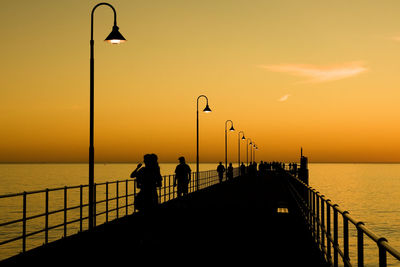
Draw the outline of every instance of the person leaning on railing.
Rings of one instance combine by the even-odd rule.
[[[158,204],[158,200],[157,187],[161,187],[162,183],[162,178],[159,167],[157,155],[153,154],[145,154],[144,157],[144,161],[145,167],[142,167],[142,163],[139,163],[136,169],[132,173],[130,177],[132,178],[136,177],[137,187],[141,190],[135,197],[135,208],[140,211],[149,210],[156,208]]]

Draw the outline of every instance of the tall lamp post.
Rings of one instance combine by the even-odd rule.
[[[253,152],[253,161],[255,162],[256,161],[255,157],[255,153],[258,148],[258,147],[254,142],[254,146],[253,149],[254,147]]]
[[[253,162],[253,148],[254,142],[251,142],[250,145],[250,161],[251,163],[250,164],[254,163]]]
[[[247,167],[248,165],[249,167],[248,154],[249,141],[250,139],[250,145],[252,145],[252,142],[250,138],[247,138],[246,154]]]
[[[92,9],[91,16],[91,28],[90,51],[90,135],[89,158],[89,192],[88,209],[89,207],[88,216],[88,221],[89,229],[92,229],[94,226],[94,49],[93,30],[93,26],[94,12],[97,7],[104,5],[109,7],[113,10],[114,16],[114,25],[111,32],[104,41],[114,44],[118,44],[127,40],[122,36],[116,23],[117,19],[116,12],[114,8],[111,4],[105,3],[99,3]]]
[[[246,139],[244,135],[244,132],[243,131],[239,131],[238,134],[238,166],[240,167],[241,158],[240,155],[240,140],[244,140]],[[243,134],[242,137],[240,137],[241,133]]]
[[[253,157],[253,150],[256,146],[257,145],[253,142],[250,143],[251,153],[251,164],[252,164],[254,160]]]
[[[244,132],[243,131],[239,131],[238,134],[238,162],[239,172],[240,170],[240,165],[241,167],[240,161],[241,163],[240,152],[240,140],[242,140],[240,139],[244,140],[246,139],[244,135]],[[240,138],[241,133],[243,134],[242,137],[242,138]]]
[[[228,130],[234,132],[236,130],[234,129],[232,120],[227,120],[225,123],[225,169],[227,172],[227,125],[229,121],[231,124],[231,128]]]
[[[207,113],[211,112],[211,108],[210,110],[208,103],[208,98],[204,95],[200,95],[197,99],[196,121],[196,137],[197,141],[196,150],[196,187],[198,191],[199,189],[199,100],[202,96],[203,97],[206,99],[206,106],[203,110],[203,112]]]

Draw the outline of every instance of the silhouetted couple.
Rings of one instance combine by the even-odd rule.
[[[219,178],[220,183],[222,183],[223,179],[223,175],[226,170],[227,172],[226,174],[227,180],[229,180],[233,179],[233,168],[232,163],[230,163],[227,169],[227,171],[225,168],[222,164],[222,162],[219,162],[219,165],[217,167],[217,171]]]
[[[153,154],[146,154],[143,161],[145,166],[143,168],[141,163],[138,164],[136,169],[131,173],[131,179],[136,177],[137,187],[141,190],[135,197],[135,209],[142,211],[146,210],[147,211],[152,210],[158,206],[158,200],[157,187],[161,187],[162,183],[162,177],[160,172],[160,168],[158,163],[158,159],[157,155]]]

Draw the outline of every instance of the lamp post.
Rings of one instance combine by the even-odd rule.
[[[250,138],[247,138],[246,154],[247,167],[248,166],[249,166],[248,156],[248,152],[249,142],[248,142],[250,139],[250,145],[252,145],[252,142]]]
[[[234,129],[232,120],[227,120],[225,123],[225,169],[227,172],[227,123],[230,122],[231,124],[231,128],[228,130],[234,132],[236,130]]]
[[[114,25],[111,32],[104,41],[114,44],[118,44],[127,40],[120,34],[116,21],[116,12],[113,6],[107,3],[99,3],[92,9],[91,16],[91,28],[90,51],[90,134],[89,157],[89,184],[88,217],[88,221],[89,229],[92,229],[94,226],[94,166],[94,49],[93,30],[93,26],[94,12],[96,8],[100,6],[105,5],[109,7],[113,10],[114,16]]]
[[[208,98],[204,95],[200,95],[197,99],[196,121],[196,137],[197,141],[196,150],[196,187],[198,191],[199,189],[199,100],[202,96],[203,97],[206,99],[206,106],[203,110],[203,112],[207,113],[211,112],[211,108],[210,110],[208,103]]]
[[[239,172],[240,170],[240,165],[241,167],[240,160],[241,162],[240,158],[241,160],[240,155],[240,141],[241,139],[244,140],[246,139],[244,135],[244,132],[243,131],[239,131],[238,134],[238,162]],[[243,134],[242,138],[240,138],[240,134],[242,133]]]
[[[250,156],[251,160],[250,158],[251,165],[253,162],[253,148],[254,142],[251,142],[250,145],[250,150],[251,148],[250,152]]]
[[[255,162],[256,161],[255,158],[255,153],[258,148],[256,144],[254,142],[254,146],[253,149],[254,147],[253,152],[253,161]]]

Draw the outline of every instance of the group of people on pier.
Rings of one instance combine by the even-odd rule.
[[[144,166],[140,162],[130,176],[132,178],[136,178],[137,187],[141,190],[135,197],[135,208],[140,211],[149,210],[153,210],[158,204],[158,197],[157,188],[162,187],[162,178],[158,161],[158,158],[156,154],[145,154],[143,160]],[[172,186],[177,187],[177,194],[178,198],[187,195],[192,172],[184,157],[179,157],[179,163],[175,169],[175,174]],[[266,175],[268,171],[281,169],[285,169],[285,164],[280,162],[265,162],[261,161],[258,166],[256,162],[252,162],[247,166],[242,162],[239,169],[239,176],[246,176],[250,178],[259,176],[261,177]],[[234,176],[234,169],[231,162],[226,169],[221,161],[217,167],[217,171],[220,183],[222,183],[225,174],[226,181],[232,180]],[[293,164],[289,164],[290,171],[297,168],[294,162]]]
[[[141,211],[154,209],[158,204],[158,199],[157,188],[162,187],[162,178],[157,155],[153,154],[146,154],[143,161],[145,166],[143,168],[140,162],[130,176],[132,178],[136,178],[137,187],[141,190],[135,197],[135,208]],[[178,197],[188,194],[188,188],[191,177],[191,169],[186,163],[184,157],[179,157],[179,163],[176,167],[173,185],[175,188],[177,185],[177,191]]]

